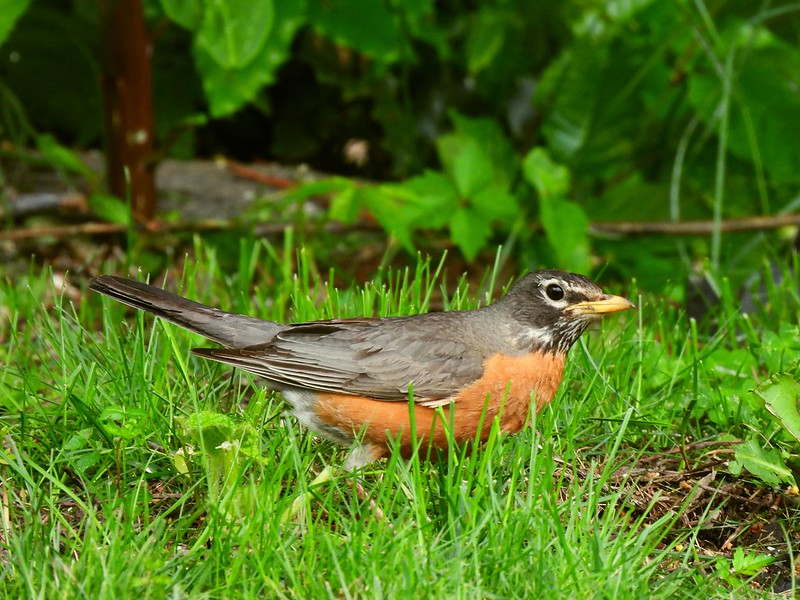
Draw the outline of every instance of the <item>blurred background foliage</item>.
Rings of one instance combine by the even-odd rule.
[[[322,192],[330,199],[324,218],[349,225],[371,218],[407,251],[436,239],[447,241],[469,261],[492,256],[498,243],[525,266],[554,265],[586,272],[607,264],[620,277],[636,276],[646,288],[698,268],[743,278],[789,247],[795,232],[722,234],[723,220],[797,212],[800,177],[800,3],[746,0],[569,0],[557,3],[534,0],[455,1],[259,0],[146,0],[141,7],[152,38],[157,157],[196,158],[223,155],[237,160],[308,164],[321,171],[342,176],[290,190],[289,199],[298,202]],[[0,137],[7,141],[2,165],[15,158],[13,149],[34,146],[61,170],[65,164],[43,150],[43,139],[74,150],[103,145],[102,97],[98,81],[102,53],[96,3],[88,0],[0,1]],[[596,224],[623,221],[679,221],[709,219],[715,224],[707,236],[613,235]]]

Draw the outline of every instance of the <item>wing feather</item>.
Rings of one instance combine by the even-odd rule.
[[[482,375],[484,361],[490,353],[488,349],[477,350],[487,345],[475,344],[475,335],[463,313],[435,313],[410,318],[366,319],[315,322],[289,326],[267,343],[239,349],[197,349],[196,354],[246,370],[269,380],[277,388],[300,388],[340,394],[362,395],[385,400],[406,400],[411,389],[418,400],[439,405]],[[459,339],[453,339],[453,329],[460,331]]]

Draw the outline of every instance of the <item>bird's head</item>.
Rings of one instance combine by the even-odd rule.
[[[601,288],[589,279],[581,275],[555,270],[544,270],[529,274],[520,279],[517,283],[499,303],[509,311],[522,328],[518,333],[521,345],[533,350],[556,351],[564,354],[591,324],[605,314],[633,308],[633,304],[624,297],[606,294]]]

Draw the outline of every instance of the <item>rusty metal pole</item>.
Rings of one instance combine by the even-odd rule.
[[[102,87],[105,103],[107,177],[111,193],[123,199],[130,196],[133,216],[137,222],[148,222],[154,218],[156,205],[152,158],[154,143],[154,124],[151,70],[152,42],[144,20],[141,0],[98,0],[101,36]]]

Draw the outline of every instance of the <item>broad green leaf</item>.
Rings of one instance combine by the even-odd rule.
[[[2,4],[2,9],[0,9],[0,46],[4,42],[13,28],[16,22],[19,18],[27,9],[31,0],[5,0]]]
[[[418,194],[422,196],[438,196],[452,198],[452,202],[457,202],[458,195],[452,181],[442,173],[438,171],[426,170],[423,174],[409,179],[402,183],[403,186],[413,190]]]
[[[436,5],[435,0],[405,0],[400,4],[394,4],[395,8],[402,8],[402,20],[407,33],[417,41],[425,43],[435,50],[436,54],[441,61],[452,60],[455,49],[448,36],[449,30],[440,26],[435,17]]]
[[[364,204],[384,229],[396,238],[398,242],[409,252],[413,252],[412,233],[412,225],[424,207],[423,201],[414,191],[399,185],[385,185],[376,187],[370,186],[361,191]]]
[[[460,134],[451,134],[440,137],[436,142],[437,150],[446,171],[452,177],[461,198],[468,199],[481,190],[492,183],[492,165],[489,157],[483,150],[476,140]]]
[[[453,133],[440,136],[436,139],[436,148],[438,158],[444,172],[451,176],[459,194],[461,193],[457,183],[453,175],[455,158],[463,151],[464,146],[470,143],[470,138],[456,133]]]
[[[456,189],[452,181],[442,173],[429,170],[399,185],[415,192],[421,200],[422,204],[417,212],[411,216],[413,222],[422,227],[433,229],[438,229],[447,225],[453,212],[457,210],[459,203],[459,197]]]
[[[556,256],[559,267],[576,272],[588,272],[590,265],[590,246],[588,233],[589,221],[583,209],[576,203],[565,200],[540,198],[540,218],[548,240]]]
[[[588,233],[589,221],[585,211],[577,204],[566,199],[570,186],[570,173],[567,168],[554,162],[543,148],[534,148],[523,161],[523,172],[525,177],[537,190],[539,198],[539,213],[541,222],[548,240],[556,256],[559,267],[579,272],[587,272],[590,265],[590,246]]]
[[[100,461],[102,457],[100,453],[96,452],[90,452],[83,455],[74,462],[75,467],[79,472],[83,472],[95,465]]]
[[[476,141],[489,158],[492,178],[497,185],[508,189],[518,175],[519,157],[507,134],[494,119],[466,117],[453,111],[448,114],[458,133],[468,136]]]
[[[189,457],[195,454],[192,446],[184,446],[186,447],[179,448],[172,456],[173,465],[178,473],[184,475],[190,473],[190,462]]]
[[[453,216],[449,225],[452,240],[462,252],[468,261],[474,260],[481,248],[485,247],[491,235],[492,230],[487,220],[476,211],[460,207]]]
[[[754,392],[764,400],[767,409],[776,417],[795,439],[800,442],[800,383],[788,374],[777,374],[758,386]]]
[[[212,116],[217,118],[231,114],[247,103],[253,100],[261,89],[274,81],[275,73],[288,57],[295,33],[304,22],[305,2],[301,0],[276,3],[273,27],[262,48],[248,64],[238,69],[225,69],[201,46],[196,44],[194,48],[195,62],[200,73]]]
[[[183,27],[191,31],[195,31],[201,23],[203,19],[203,10],[204,4],[200,2],[181,0],[161,0],[161,6],[168,18]]]
[[[257,53],[262,51],[265,41],[269,36],[273,25],[274,13],[272,0],[209,0],[206,4],[201,25],[196,38],[198,44],[222,69],[235,69],[244,67],[253,61]]]
[[[490,186],[475,194],[470,199],[470,203],[480,215],[489,220],[510,222],[519,216],[519,209],[516,198],[498,186]]]
[[[737,462],[751,473],[769,485],[778,485],[782,483],[795,483],[791,472],[786,466],[778,450],[774,449],[765,449],[752,437],[745,442],[735,446],[735,457]]]
[[[523,161],[523,173],[527,181],[533,185],[541,198],[564,198],[568,194],[571,185],[569,169],[553,161],[546,149],[538,147],[530,151]]]
[[[389,4],[381,1],[345,0],[337,0],[332,2],[316,1],[309,3],[308,18],[310,24],[317,32],[338,44],[378,59],[385,64],[398,59],[400,55],[401,38],[399,17],[389,10]]]
[[[200,448],[211,456],[228,454],[229,444],[235,442],[239,451],[252,458],[260,458],[260,453],[257,434],[252,425],[246,422],[236,420],[227,415],[210,411],[202,411],[185,417],[180,417],[178,421],[182,429],[182,435],[194,441]]]

